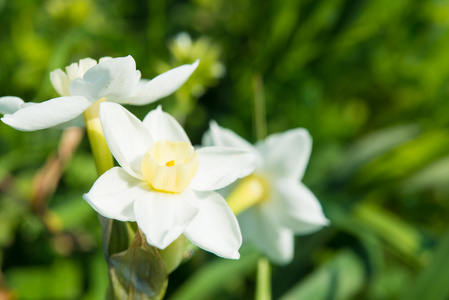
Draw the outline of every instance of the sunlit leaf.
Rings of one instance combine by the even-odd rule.
[[[403,144],[391,151],[377,158],[366,165],[357,173],[356,181],[358,185],[363,185],[369,183],[382,183],[406,177],[431,162],[449,152],[449,133],[444,130],[439,130],[425,133],[407,143]]]
[[[446,156],[426,166],[422,169],[414,174],[406,180],[403,184],[403,189],[408,192],[414,192],[422,190],[429,188],[437,188],[435,187],[448,188],[449,186],[449,157]]]
[[[417,125],[411,124],[413,125],[404,125],[396,127],[384,129],[367,135],[353,144],[348,150],[339,170],[339,176],[346,177],[354,172],[364,164],[397,146],[408,141],[417,135],[420,131],[420,127]]]
[[[361,203],[355,209],[354,214],[355,218],[359,221],[361,226],[365,226],[371,231],[392,246],[394,250],[395,250],[408,261],[416,262],[418,260],[417,256],[422,244],[422,240],[420,234],[415,228],[403,220],[379,207],[365,203]]]

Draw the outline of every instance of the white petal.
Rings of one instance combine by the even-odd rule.
[[[75,63],[72,63],[68,66],[66,66],[66,73],[68,78],[70,82],[77,78],[83,78],[81,77],[85,74],[80,74],[80,70],[78,62],[73,62]]]
[[[86,58],[82,59],[78,62],[73,63],[66,67],[66,73],[70,82],[77,78],[82,78],[87,71],[91,68],[97,64],[96,60],[89,58]]]
[[[70,85],[70,82],[77,78],[82,78],[87,71],[91,68],[97,64],[96,60],[89,58],[85,58],[83,59],[82,59],[78,62],[73,63],[66,67],[66,74]],[[68,88],[69,84],[67,87]]]
[[[242,243],[242,238],[237,220],[233,213],[222,196],[215,192],[195,192],[196,198],[189,199],[192,204],[199,208],[199,212],[187,227],[184,232],[185,236],[194,244],[203,249],[225,258],[236,259],[240,257],[238,250]]]
[[[238,218],[242,232],[243,239],[253,242],[256,247],[268,257],[271,262],[281,265],[284,265],[288,263],[293,259],[294,247],[294,237],[292,231],[281,226],[270,213],[259,207],[255,207],[240,214]]]
[[[120,165],[130,174],[138,178],[143,178],[141,170],[141,162],[143,156],[153,143],[151,136],[140,120],[120,105],[115,103],[104,102],[100,104],[99,115],[106,141],[112,154]]]
[[[261,153],[265,160],[265,167],[269,172],[278,176],[291,176],[300,180],[303,176],[309,160],[312,146],[312,140],[307,130],[301,128],[297,128],[282,133],[270,135],[266,140],[257,144],[256,146]]]
[[[114,167],[106,172],[98,178],[89,192],[82,197],[99,213],[105,217],[122,221],[135,221],[136,219],[134,215],[134,203],[137,198],[141,197],[149,192],[149,188],[147,183],[131,176],[124,170],[119,167]]]
[[[186,227],[193,219],[198,212],[197,208],[189,204],[185,199],[192,197],[191,191],[187,190],[179,194],[168,193],[153,191],[137,199],[134,208],[137,223],[141,230],[145,233],[148,243],[160,249],[164,249],[180,236]]]
[[[58,93],[59,95],[64,96],[70,96],[69,90],[69,86],[71,81],[67,74],[60,69],[56,69],[50,73],[50,80],[54,88]]]
[[[279,222],[284,226],[292,230],[298,234],[306,234],[314,232],[329,224],[329,220],[324,215],[321,205],[318,200],[310,190],[300,182],[290,178],[285,179],[279,179],[274,182],[273,200],[267,205],[272,205],[272,210],[277,216]]]
[[[113,59],[113,57],[107,56],[105,57],[101,57],[98,62],[99,63],[101,63],[107,61],[111,59]]]
[[[60,97],[43,102],[38,104],[26,106],[13,114],[4,116],[1,120],[6,124],[18,130],[27,131],[32,131],[52,127],[71,120],[83,113],[92,103],[83,97]]]
[[[24,103],[24,102],[21,98],[12,96],[7,96],[3,97],[0,97],[0,114],[12,114],[14,113],[21,108]]]
[[[162,139],[166,139],[171,141],[190,142],[189,138],[180,124],[169,114],[163,111],[160,105],[156,109],[150,111],[144,119],[143,123],[150,133],[153,138],[155,142]]]
[[[130,55],[126,57],[116,58],[104,61],[88,70],[84,75],[83,78],[77,78],[71,82],[69,89],[71,95],[79,95],[84,96],[94,101],[98,100],[105,97],[110,101],[119,102],[130,95],[134,90],[140,79],[140,72],[136,70],[135,61]]]
[[[256,157],[253,152],[249,152],[227,147],[205,147],[198,150],[199,164],[198,170],[189,186],[192,189],[200,191],[207,191],[220,189],[234,182],[236,179],[244,177],[250,174],[254,171],[256,161]]]
[[[85,127],[85,123],[83,115],[79,115],[79,116],[67,122],[61,123],[61,124],[54,127],[54,128],[59,129],[63,129],[71,127],[79,127],[83,128]],[[27,104],[30,102],[26,103]]]
[[[168,71],[156,77],[143,86],[128,100],[125,99],[126,102],[121,102],[137,105],[143,105],[151,103],[159,99],[167,96],[171,94],[184,84],[199,64],[199,59],[192,64],[188,65],[183,65]]]
[[[79,61],[79,65],[77,77],[82,78],[88,70],[89,70],[96,65],[97,65],[97,61],[91,58],[84,58]],[[75,79],[74,77],[72,80]]]
[[[255,147],[232,131],[226,128],[219,126],[215,121],[211,121],[209,126],[209,130],[203,135],[202,145],[207,146],[214,146],[231,147],[249,151],[256,151]]]

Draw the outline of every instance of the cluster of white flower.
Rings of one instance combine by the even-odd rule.
[[[18,130],[31,131],[57,126],[72,126],[94,102],[100,102],[99,117],[107,144],[120,167],[114,167],[99,177],[84,198],[96,211],[105,217],[122,221],[134,221],[145,234],[149,244],[162,250],[183,234],[193,243],[201,248],[226,258],[237,259],[242,241],[241,228],[244,240],[252,241],[271,261],[282,264],[291,261],[293,254],[293,235],[313,232],[328,224],[319,202],[310,190],[301,183],[311,152],[311,137],[305,129],[295,129],[279,134],[274,134],[253,146],[230,130],[222,128],[212,121],[209,131],[203,137],[203,147],[195,149],[180,124],[160,107],[151,111],[142,122],[119,104],[145,105],[172,93],[184,83],[198,66],[199,62],[178,67],[149,80],[142,79],[131,56],[120,58],[101,58],[98,63],[89,57],[67,67],[65,72],[59,69],[51,72],[51,81],[55,89],[61,96],[41,103],[26,103],[18,97],[0,97],[0,113],[4,113],[3,122]],[[263,189],[260,201],[239,215],[238,221],[223,197],[217,191],[244,177],[255,179]]]

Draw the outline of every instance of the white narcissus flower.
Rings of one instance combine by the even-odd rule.
[[[241,213],[238,217],[244,240],[249,240],[257,247],[273,262],[280,264],[288,263],[293,259],[294,241],[294,235],[312,233],[327,225],[329,221],[324,215],[320,203],[311,191],[301,182],[311,153],[312,141],[308,131],[301,128],[289,130],[283,133],[274,134],[259,142],[254,146],[230,130],[220,127],[216,122],[211,122],[209,131],[203,136],[203,146],[223,146],[250,151],[257,155],[257,165],[253,174],[247,177],[257,181],[263,189],[261,202]]]
[[[56,126],[70,121],[78,117],[96,101],[110,101],[124,104],[143,105],[153,102],[174,92],[186,81],[198,65],[199,61],[189,65],[183,65],[166,72],[151,80],[141,79],[140,71],[136,70],[135,60],[130,56],[125,57],[113,58],[107,57],[100,59],[98,65],[95,60],[88,58],[83,59],[66,67],[66,73],[60,69],[51,72],[50,77],[53,87],[62,96],[40,103],[34,103],[34,105],[23,105],[23,100],[16,97],[0,97],[0,112],[5,114],[1,120],[6,124],[16,129],[24,131],[32,131]],[[10,98],[18,98],[13,100]]]
[[[238,250],[242,242],[240,230],[236,218],[223,197],[214,190],[227,186],[238,178],[246,176],[254,170],[256,156],[249,152],[225,147],[205,147],[195,151],[187,135],[177,121],[159,107],[148,114],[142,122],[117,103],[101,103],[100,108],[100,119],[108,146],[121,167],[114,167],[101,176],[84,198],[96,211],[105,217],[122,221],[136,221],[139,227],[145,234],[149,244],[163,250],[183,233],[194,244],[219,256],[235,259],[239,258]]]

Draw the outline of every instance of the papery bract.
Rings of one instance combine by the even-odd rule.
[[[310,156],[312,141],[308,131],[301,128],[289,130],[283,133],[274,134],[259,142],[254,146],[230,130],[219,126],[216,122],[211,122],[209,131],[203,136],[203,145],[210,145],[232,147],[252,152],[257,156],[257,164],[255,172],[244,180],[250,180],[259,184],[263,189],[260,193],[262,198],[260,202],[242,213],[238,217],[244,239],[253,242],[271,261],[281,264],[286,264],[292,260],[294,247],[294,235],[311,233],[318,230],[330,222],[324,215],[320,204],[312,192],[301,182]]]
[[[100,108],[100,118],[108,146],[121,167],[112,168],[99,178],[84,198],[98,212],[104,216],[122,221],[136,221],[139,227],[145,234],[149,244],[161,249],[165,248],[182,234],[199,247],[223,257],[235,259],[239,258],[238,250],[242,241],[239,227],[236,218],[221,195],[214,191],[228,185],[240,177],[248,175],[254,170],[255,156],[250,152],[224,147],[207,147],[195,150],[185,132],[175,119],[163,111],[160,107],[150,112],[142,122],[121,106],[113,103],[101,103]]]

